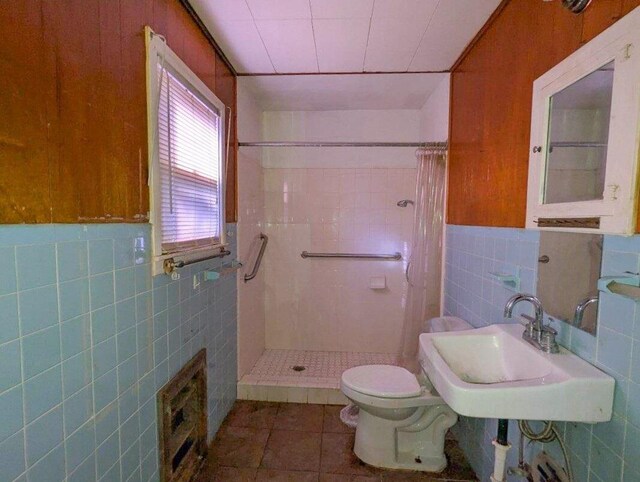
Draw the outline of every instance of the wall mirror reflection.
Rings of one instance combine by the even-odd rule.
[[[598,296],[597,283],[600,275],[602,256],[603,236],[596,234],[570,233],[546,231],[540,233],[537,294],[542,303],[546,313],[553,318],[564,321],[592,334],[596,333]]]
[[[599,200],[603,199],[605,184],[605,175],[614,72],[614,62],[612,61],[551,96],[549,107],[549,119],[546,172],[544,204]]]

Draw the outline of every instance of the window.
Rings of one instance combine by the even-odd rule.
[[[224,171],[223,167],[224,139],[224,105],[166,45],[163,39],[147,29],[148,55],[149,144],[150,156],[151,219],[153,228],[154,274],[161,272],[163,260],[170,259],[188,261],[206,257],[224,245]]]

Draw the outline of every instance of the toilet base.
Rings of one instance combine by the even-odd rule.
[[[364,462],[375,467],[420,471],[439,472],[445,469],[447,465],[447,461],[444,451],[444,441],[447,430],[457,422],[457,416],[447,405],[443,404],[416,408],[415,412],[407,418],[399,421],[384,419],[369,413],[360,406],[360,410],[356,432],[354,451],[355,455]]]

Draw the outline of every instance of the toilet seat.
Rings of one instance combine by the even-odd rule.
[[[375,397],[388,398],[407,398],[419,396],[422,392],[422,388],[414,375],[403,367],[388,365],[367,365],[351,368],[342,373],[342,385],[347,387],[354,391]]]
[[[438,394],[432,393],[424,387],[420,386],[416,377],[409,371],[401,367],[386,365],[368,365],[351,368],[345,371],[341,378],[341,390],[347,398],[358,403],[365,404],[375,407],[389,409],[396,409],[413,408],[443,404],[444,402]]]

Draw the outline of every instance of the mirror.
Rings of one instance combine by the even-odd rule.
[[[581,314],[576,317],[576,308],[586,300],[598,296],[597,281],[600,276],[603,240],[603,236],[596,234],[568,233],[545,231],[540,233],[540,245],[539,249],[537,294],[542,303],[546,313],[551,317],[572,324],[592,334],[596,332],[598,302],[587,303]]]
[[[609,63],[551,96],[549,107],[549,119],[544,197],[544,204],[563,203],[596,200],[602,200],[605,186],[605,175],[614,72],[614,61]]]

